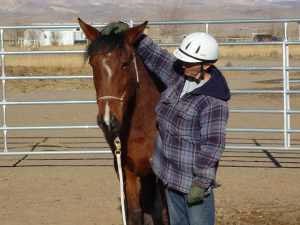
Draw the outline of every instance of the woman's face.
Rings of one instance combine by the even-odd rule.
[[[200,75],[201,65],[198,63],[183,63],[182,67],[185,75],[188,76],[194,77],[196,78],[199,73]]]
[[[182,70],[183,68],[184,75],[198,79],[200,78],[201,72],[201,64],[199,63],[183,63],[182,66]],[[204,71],[209,68],[210,65],[204,65],[203,67]]]

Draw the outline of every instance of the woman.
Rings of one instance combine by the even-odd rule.
[[[152,166],[155,173],[165,186],[170,220],[171,225],[213,225],[215,221],[215,211],[213,189],[216,185],[215,180],[218,164],[225,145],[225,129],[228,118],[228,107],[227,102],[230,98],[230,93],[225,79],[217,68],[213,64],[218,60],[218,44],[212,36],[206,33],[195,32],[185,37],[180,46],[172,55],[162,49],[148,37],[144,36],[137,46],[137,52],[141,57],[148,69],[157,75],[167,88],[161,95],[160,100],[156,108],[158,128],[158,136],[156,142],[156,147],[152,161]]]
[[[210,34],[198,32],[189,35],[184,38],[179,48],[176,49],[173,55],[161,48],[146,35],[142,35],[136,44],[136,50],[146,66],[154,74],[165,84],[166,88],[162,93],[156,108],[158,129],[158,135],[156,141],[156,147],[152,160],[152,167],[154,172],[164,185],[166,194],[170,221],[171,225],[215,225],[215,211],[213,189],[216,185],[215,179],[219,161],[225,145],[225,129],[228,118],[228,107],[227,102],[230,98],[230,92],[225,79],[222,74],[214,65],[218,58],[218,43]],[[128,28],[122,23],[114,23],[103,32],[121,32]]]

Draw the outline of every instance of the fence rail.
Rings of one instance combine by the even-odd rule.
[[[300,133],[300,129],[292,129],[290,116],[293,114],[299,114],[300,110],[291,109],[290,98],[291,95],[300,94],[300,90],[290,90],[290,83],[299,83],[300,80],[289,80],[289,72],[293,72],[300,71],[300,66],[289,66],[289,45],[300,45],[300,41],[296,40],[288,40],[288,23],[300,22],[300,18],[294,19],[262,19],[240,20],[208,20],[162,21],[150,21],[149,26],[172,25],[192,25],[201,24],[205,25],[206,32],[209,32],[209,25],[228,24],[246,24],[277,23],[282,24],[284,35],[282,41],[255,42],[251,41],[243,42],[224,42],[219,45],[224,46],[250,45],[252,46],[261,45],[274,45],[281,46],[282,50],[282,65],[278,66],[267,66],[257,67],[253,66],[243,67],[224,67],[220,70],[227,71],[278,71],[282,72],[282,76],[283,88],[279,90],[232,90],[233,94],[280,94],[283,98],[283,104],[281,109],[243,108],[234,108],[230,109],[230,113],[252,113],[279,114],[283,114],[283,127],[279,129],[271,129],[267,128],[263,129],[249,128],[228,128],[226,132],[243,133],[278,133],[283,134],[283,144],[280,146],[251,146],[243,144],[235,145],[227,145],[226,149],[271,149],[278,150],[282,149],[295,150],[300,150],[300,146],[293,146],[291,143],[291,134]],[[1,67],[2,99],[0,106],[2,109],[2,125],[0,128],[3,134],[4,150],[0,152],[0,156],[23,155],[60,154],[81,154],[110,153],[107,149],[88,150],[75,151],[77,150],[59,151],[8,151],[7,144],[8,139],[7,132],[22,130],[49,130],[72,129],[94,129],[98,128],[96,124],[68,125],[40,126],[10,126],[7,122],[7,107],[18,105],[45,105],[78,104],[95,104],[96,100],[69,100],[17,101],[8,101],[6,94],[6,81],[15,80],[47,80],[88,79],[92,79],[92,75],[82,75],[58,76],[54,75],[24,76],[19,77],[7,74],[5,66],[5,56],[32,55],[49,55],[76,54],[84,54],[83,50],[77,50],[35,51],[6,51],[4,44],[4,32],[13,29],[49,29],[53,30],[78,29],[79,25],[43,25],[41,26],[0,26],[0,45]],[[178,46],[178,43],[165,43],[161,46],[170,47]],[[106,24],[93,24],[97,27],[102,27]],[[130,21],[133,25],[141,22]]]

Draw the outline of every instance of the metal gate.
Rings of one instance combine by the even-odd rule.
[[[206,32],[209,32],[210,25],[237,24],[250,24],[273,23],[282,24],[283,30],[283,36],[282,40],[258,42],[224,42],[220,43],[221,46],[230,45],[228,46],[247,45],[251,46],[258,45],[274,45],[281,46],[282,50],[282,64],[275,67],[273,66],[269,67],[265,66],[261,67],[254,66],[242,67],[233,67],[231,66],[220,68],[223,71],[278,71],[282,72],[282,78],[283,86],[282,90],[232,90],[233,94],[266,94],[282,95],[283,103],[281,109],[270,109],[254,108],[250,109],[234,108],[229,109],[231,113],[253,113],[282,114],[283,126],[281,129],[276,129],[266,128],[262,129],[250,128],[235,128],[229,127],[226,131],[231,133],[236,132],[251,133],[255,132],[266,133],[279,133],[283,135],[283,144],[276,146],[266,146],[226,145],[226,149],[269,149],[278,150],[282,149],[295,150],[300,150],[300,146],[291,144],[291,134],[300,133],[300,129],[295,129],[291,128],[291,114],[300,114],[300,109],[292,109],[290,102],[290,96],[300,94],[300,90],[290,90],[290,83],[289,72],[300,71],[300,67],[296,66],[293,67],[289,65],[289,45],[300,45],[300,40],[289,41],[288,36],[288,23],[299,23],[300,19],[276,19],[268,20],[254,19],[252,20],[212,20],[174,21],[150,22],[149,26],[172,25],[203,25]],[[14,105],[39,105],[82,104],[96,104],[95,99],[84,101],[78,100],[32,101],[8,101],[6,91],[6,81],[13,80],[28,80],[75,79],[92,79],[92,75],[80,76],[75,76],[71,75],[65,76],[13,76],[6,73],[5,60],[5,56],[30,55],[61,54],[83,54],[85,51],[67,51],[63,50],[57,51],[6,51],[4,43],[4,33],[9,30],[14,29],[52,29],[56,30],[67,29],[78,29],[79,25],[71,25],[67,26],[57,25],[49,26],[4,26],[0,27],[0,43],[2,94],[2,101],[0,102],[2,109],[2,123],[0,128],[3,134],[3,150],[0,155],[23,155],[46,154],[81,154],[104,153],[110,153],[110,151],[104,149],[77,151],[73,150],[63,151],[10,151],[8,147],[8,132],[35,130],[49,130],[72,129],[99,129],[96,124],[92,125],[82,124],[83,125],[66,126],[56,124],[52,126],[12,126],[6,122],[7,112],[7,107]],[[178,46],[178,43],[165,43],[161,46],[170,47]],[[105,24],[98,24],[97,27],[101,27]],[[298,79],[291,82],[300,82]]]

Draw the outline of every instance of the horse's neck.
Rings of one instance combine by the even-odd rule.
[[[159,91],[152,78],[142,61],[138,58],[137,57],[137,62],[139,81],[139,89],[137,93],[137,100],[140,104],[144,102],[147,106],[149,103],[149,107],[145,107],[147,108],[151,108],[150,107],[156,104],[159,97]]]
[[[145,67],[142,61],[137,57],[137,63],[139,79],[139,87],[136,93],[136,102],[134,111],[133,116],[132,125],[138,129],[149,130],[146,126],[151,127],[151,131],[155,129],[155,113],[154,108],[158,101],[160,93],[159,92],[147,69]]]

